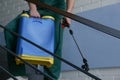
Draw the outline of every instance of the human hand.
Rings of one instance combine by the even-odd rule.
[[[70,25],[71,23],[71,19],[67,17],[65,18],[68,24]]]
[[[61,20],[62,28],[67,27],[69,27],[71,23],[71,22],[70,18],[65,17]]]
[[[36,10],[30,10],[30,15],[31,17],[35,17],[40,18],[41,17],[38,11]]]

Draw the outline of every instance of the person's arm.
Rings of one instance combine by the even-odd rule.
[[[67,6],[66,11],[71,13],[73,9],[75,1],[76,0],[66,0],[66,2]],[[67,21],[70,25],[71,23],[71,22],[70,18],[66,18]]]
[[[39,12],[38,12],[35,4],[33,3],[28,2],[29,7],[30,11],[30,16],[35,17],[40,17],[40,16]]]
[[[73,10],[75,0],[66,0],[67,7],[66,10],[68,12],[72,12],[72,8]]]

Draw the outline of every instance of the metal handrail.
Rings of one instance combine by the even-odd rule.
[[[16,36],[21,38],[26,41],[30,43],[36,47],[42,50],[55,57],[59,59],[65,63],[71,66],[81,72],[82,72],[87,75],[95,79],[96,80],[101,80],[101,79],[90,73],[86,71],[85,71],[77,66],[62,58],[47,50],[42,47],[27,39],[20,35],[15,32],[12,31],[1,25],[0,26],[0,27],[4,29],[5,30],[6,30]],[[16,57],[21,59],[19,60],[22,60],[24,63],[24,60],[19,57],[18,56]],[[14,55],[15,55],[15,54],[14,53]]]
[[[120,30],[115,29],[105,25],[98,23],[86,18],[79,16],[76,15],[65,11],[57,8],[55,7],[53,7],[44,3],[43,3],[38,0],[27,0],[25,1],[31,2],[39,6],[50,10],[54,12],[58,13],[62,15],[70,18],[76,21],[78,21],[78,22],[88,26],[89,27],[90,27],[97,30],[112,36],[120,39]]]
[[[12,78],[15,80],[19,80],[18,79],[14,77],[11,73],[1,66],[0,65],[0,69],[5,72]]]
[[[15,55],[17,54],[13,52],[9,49],[0,45],[0,49],[1,48],[6,51],[10,53],[12,55],[19,59],[24,63],[38,72],[43,75],[47,77],[51,80],[54,80],[52,77],[47,74],[46,74],[37,68],[26,61],[22,59],[22,58],[17,55]],[[13,75],[12,78],[14,78]]]

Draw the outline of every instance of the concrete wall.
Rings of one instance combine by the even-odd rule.
[[[27,3],[23,0],[1,0],[0,5],[0,23],[1,25],[5,25],[14,18],[20,13],[23,11],[21,10],[25,10],[29,8],[28,7]],[[96,8],[105,6],[111,4],[117,3],[120,2],[120,0],[75,0],[75,6],[73,12],[74,13],[82,12],[88,10]],[[101,69],[94,69],[90,70],[90,72],[101,78],[103,79],[101,80],[120,80],[120,76],[119,71],[120,73],[120,68],[113,68],[105,69],[107,68],[103,68]],[[60,80],[92,80],[92,79],[88,77],[77,71],[68,71],[66,72],[62,72],[60,78]],[[2,40],[4,39],[1,39],[1,36],[0,37],[0,42],[1,44],[2,42],[1,40]],[[0,33],[2,33],[2,31],[4,30],[0,29]]]
[[[1,0],[0,7],[1,8],[0,11],[0,24],[5,25],[12,19],[17,15],[23,11],[21,10],[25,10],[28,9],[28,5],[27,5],[26,1],[22,0]],[[76,13],[84,11],[91,9],[98,8],[96,7],[101,7],[107,5],[115,3],[120,2],[120,0],[75,0],[75,6],[73,12],[74,13]]]
[[[120,0],[75,0],[75,7],[73,11],[75,13],[81,12],[92,9],[105,6],[108,5],[120,2]]]
[[[100,78],[102,80],[120,80],[120,68],[115,67],[113,68],[103,68],[95,69],[91,69],[89,72]],[[68,71],[66,72],[62,72],[62,73],[59,80],[95,80],[91,78],[80,72],[76,71]]]
[[[119,2],[120,2],[120,1],[116,0],[117,1],[113,0],[115,1],[111,0],[78,0],[80,1],[77,0],[76,3],[75,7],[73,11],[75,13],[77,13],[92,9],[101,7],[112,4]],[[110,68],[102,68],[90,69],[90,73],[94,74],[95,75],[103,80],[120,80],[120,76],[119,78],[120,74],[119,73],[120,67],[115,68],[117,67],[114,67]],[[62,72],[59,80],[93,80],[93,79],[89,77],[78,71],[74,70],[70,71],[64,71]],[[77,2],[81,1],[81,4]]]
[[[27,6],[25,1],[23,0],[1,0],[0,7],[1,8],[0,11],[0,24],[5,25],[12,19],[17,15],[23,11],[21,10],[27,9],[28,6]]]

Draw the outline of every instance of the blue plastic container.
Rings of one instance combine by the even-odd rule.
[[[42,18],[35,18],[27,16],[27,14],[23,14],[20,20],[19,33],[22,36],[37,44],[53,53],[54,51],[54,26],[55,28],[54,23],[54,18],[50,16],[45,16]],[[54,61],[52,56],[44,51],[38,48],[24,40],[20,38],[18,38],[17,47],[17,55],[21,57],[23,59],[27,61],[32,64],[38,64],[43,65],[49,67],[53,64]],[[18,59],[16,57],[16,63],[18,64],[23,63]]]

